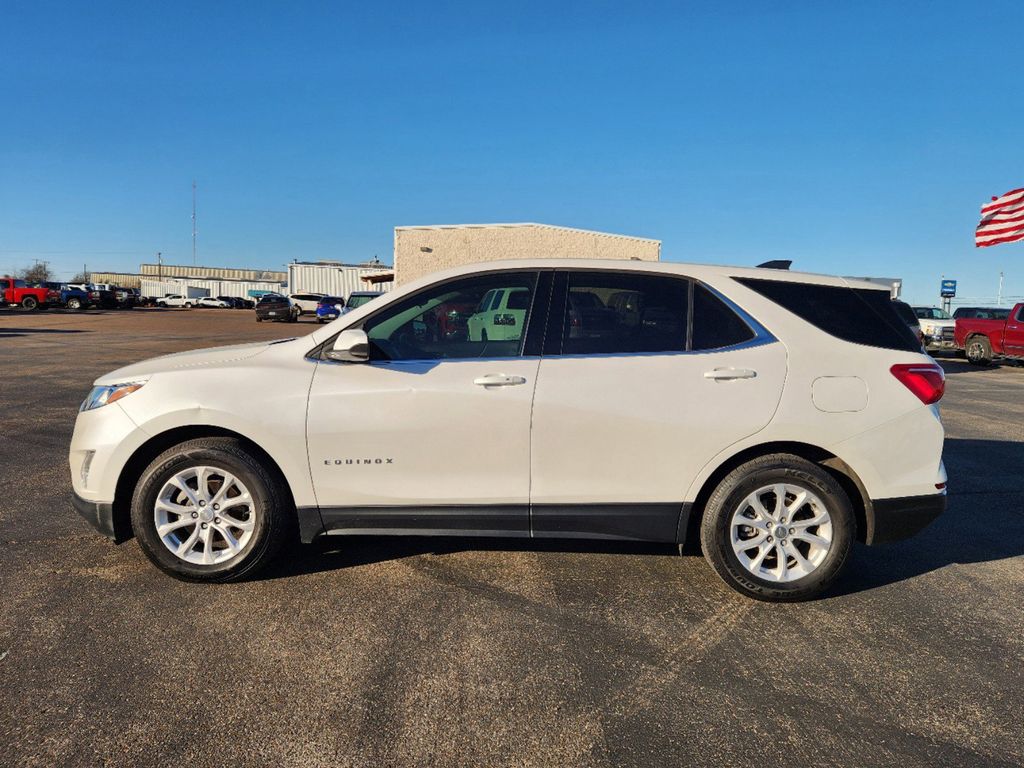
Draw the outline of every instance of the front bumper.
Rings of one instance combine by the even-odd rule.
[[[115,524],[113,512],[113,504],[109,502],[96,502],[85,499],[72,492],[72,503],[76,511],[84,518],[99,532],[116,543],[120,543],[130,538],[127,531],[119,530],[120,526]]]
[[[867,543],[871,545],[896,541],[908,538],[918,533],[944,512],[946,507],[946,492],[936,494],[872,500],[873,515],[867,535]]]

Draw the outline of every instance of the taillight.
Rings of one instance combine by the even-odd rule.
[[[938,364],[895,364],[890,369],[891,373],[926,405],[938,402],[944,394],[945,378],[943,369]]]

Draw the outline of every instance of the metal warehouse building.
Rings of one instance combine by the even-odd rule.
[[[473,263],[510,259],[543,258],[587,258],[656,261],[660,259],[661,244],[659,240],[533,223],[412,226],[395,227],[394,235],[394,263],[396,284],[406,283],[437,270]]]
[[[288,265],[287,281],[289,293],[317,293],[347,298],[353,291],[369,290],[380,291],[390,291],[394,286],[391,269],[382,265],[376,266],[344,264],[339,262],[321,261],[319,262],[293,262]]]
[[[227,296],[251,299],[255,299],[266,293],[283,293],[285,289],[284,283],[275,281],[211,279],[191,278],[165,278],[161,280],[155,277],[143,277],[140,282],[140,292],[142,296],[158,298],[170,294],[180,294],[190,296],[204,295],[213,296]]]
[[[285,271],[252,269],[246,268],[233,268],[145,263],[140,265],[140,274],[145,277],[182,278],[193,278],[263,281],[283,283],[287,278]]]

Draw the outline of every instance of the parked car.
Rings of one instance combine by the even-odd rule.
[[[118,309],[133,309],[137,302],[136,292],[132,289],[114,286],[109,290],[113,291]]]
[[[907,325],[924,348],[925,342],[919,319],[916,313],[910,305],[898,299],[893,299],[893,306],[899,316]]]
[[[47,303],[51,306],[65,307],[71,310],[78,310],[88,307],[90,303],[88,291],[62,283],[51,281],[37,284],[35,287],[46,288],[48,293]]]
[[[329,322],[336,319],[341,315],[345,302],[344,298],[338,297],[324,296],[319,301],[316,310],[317,323]]]
[[[958,348],[964,350],[968,361],[976,365],[987,365],[995,359],[1006,359],[1024,361],[1024,303],[1019,303],[1002,318],[961,318],[956,320],[955,341]]]
[[[192,298],[179,294],[169,294],[156,300],[157,307],[172,308],[176,307],[181,308],[191,308],[197,304],[199,298]]]
[[[303,314],[316,314],[317,308],[320,301],[325,295],[320,293],[295,293],[288,296],[290,303],[297,310],[299,317]]]
[[[270,321],[276,321],[295,322],[300,314],[298,308],[293,306],[288,297],[278,294],[264,294],[256,305],[255,312],[257,322]]]
[[[918,306],[912,307],[919,320],[927,351],[952,351],[956,349],[954,338],[954,329],[955,323],[950,315],[946,311],[936,307],[925,307]]]
[[[352,291],[348,297],[342,314],[350,312],[362,306],[383,294],[383,292],[377,291]]]
[[[47,288],[30,287],[26,281],[6,276],[0,280],[0,296],[4,305],[19,305],[27,310],[45,309],[48,305],[49,293]]]
[[[208,296],[198,298],[195,302],[195,306],[199,308],[217,308],[221,309],[230,308],[230,304],[219,298]]]
[[[952,316],[954,320],[973,318],[1005,320],[1009,315],[1012,309],[1008,308],[978,307],[959,307],[953,312]]]
[[[91,306],[104,309],[116,309],[120,306],[115,292],[105,288],[92,288],[89,292],[89,301]]]
[[[305,337],[179,353],[124,367],[99,378],[81,406],[69,452],[75,507],[102,532],[118,541],[134,535],[149,560],[172,576],[194,581],[227,581],[250,576],[268,563],[296,527],[305,542],[326,534],[438,534],[643,540],[681,544],[698,533],[708,563],[729,586],[756,599],[791,601],[815,596],[839,576],[855,539],[874,545],[913,535],[944,510],[946,477],[941,458],[944,432],[936,404],[944,392],[944,375],[893,309],[888,290],[863,281],[775,270],[628,261],[547,259],[497,262],[449,270],[375,300]],[[495,291],[516,299],[515,322],[497,342],[416,333],[443,304],[479,305]],[[658,312],[652,323],[631,323],[622,312],[604,337],[574,338],[570,333],[567,294],[593,292],[605,303],[617,292],[634,292]]]
[[[253,308],[246,305],[246,300],[237,296],[218,296],[217,298],[224,302],[230,309],[250,309]]]
[[[468,337],[470,341],[504,341],[520,338],[526,313],[530,305],[532,294],[528,288],[496,288],[484,294],[474,312],[467,320]]]

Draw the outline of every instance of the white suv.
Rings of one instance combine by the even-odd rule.
[[[845,279],[762,269],[580,260],[494,262],[431,275],[366,305],[301,338],[179,353],[131,365],[99,378],[80,409],[69,453],[76,509],[117,542],[135,536],[149,559],[174,577],[227,582],[262,568],[296,527],[304,542],[322,535],[366,534],[608,538],[677,543],[698,534],[712,568],[733,588],[758,599],[795,600],[815,595],[836,579],[855,539],[874,544],[912,535],[944,510],[946,477],[941,458],[943,431],[936,403],[943,394],[944,376],[893,309],[887,290]],[[495,333],[485,335],[466,326],[491,291],[530,297],[522,311],[489,314]]]

